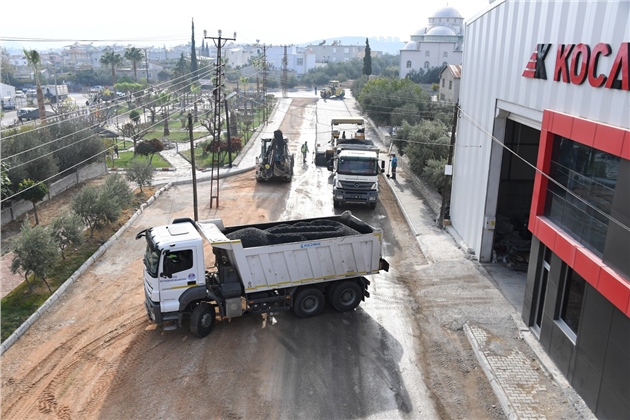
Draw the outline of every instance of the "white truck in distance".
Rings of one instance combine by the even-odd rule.
[[[68,85],[45,85],[41,87],[45,99],[48,99],[51,103],[55,103],[59,100],[67,99],[69,93],[68,92]]]
[[[316,218],[229,227],[225,227],[220,219],[196,222],[188,218],[174,220],[172,224],[143,230],[137,234],[136,239],[145,237],[144,274],[145,306],[151,322],[168,327],[181,326],[184,319],[189,318],[190,331],[195,337],[206,337],[211,331],[216,318],[234,318],[248,313],[261,314],[292,309],[299,318],[316,316],[323,311],[326,300],[339,312],[354,310],[368,294],[369,281],[363,276],[389,270],[389,264],[382,257],[382,231],[363,222],[346,211],[342,215]],[[206,262],[211,263],[211,270],[206,270]]]
[[[326,163],[329,170],[333,172],[333,204],[335,208],[339,207],[347,203],[358,203],[365,204],[372,209],[376,208],[378,197],[378,176],[380,172],[379,161],[379,150],[365,135],[365,121],[361,118],[331,119],[331,148],[325,152]]]

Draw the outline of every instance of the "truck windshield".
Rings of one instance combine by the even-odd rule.
[[[151,235],[147,234],[145,237],[147,242],[144,259],[144,263],[148,274],[152,277],[157,277],[159,263],[160,251],[155,246],[151,238]]]
[[[378,162],[373,159],[366,159],[340,158],[338,164],[337,172],[340,174],[353,175],[370,175],[370,176],[378,174]]]

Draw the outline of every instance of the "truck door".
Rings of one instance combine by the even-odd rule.
[[[162,266],[162,270],[159,277],[161,309],[162,312],[170,312],[179,310],[179,297],[185,292],[187,288],[196,286],[198,279],[197,271],[194,262],[196,257],[193,249],[182,249],[180,250],[167,250],[163,251]]]

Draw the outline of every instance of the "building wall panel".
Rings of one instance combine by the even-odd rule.
[[[460,102],[462,113],[458,123],[457,144],[455,152],[451,222],[465,242],[478,254],[480,250],[488,182],[488,166],[491,150],[491,140],[488,133],[492,133],[496,109],[496,101],[501,100],[541,111],[548,109],[619,127],[630,128],[630,104],[628,91],[592,87],[587,81],[580,85],[553,81],[558,44],[586,43],[593,48],[599,41],[610,44],[612,51],[610,56],[599,58],[599,73],[608,74],[621,43],[630,41],[630,1],[582,1],[562,2],[508,0],[491,5],[486,11],[466,23]],[[538,43],[552,43],[545,60],[548,80],[532,79],[521,76]]]

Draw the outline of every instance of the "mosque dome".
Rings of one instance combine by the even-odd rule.
[[[427,29],[428,28],[424,27],[414,33],[414,35],[425,35]]]
[[[460,14],[455,8],[447,6],[447,7],[442,8],[440,9],[436,12],[430,17],[439,18],[463,18]]]
[[[403,48],[403,50],[418,50],[417,43],[413,41],[408,41]]]
[[[436,26],[428,30],[426,34],[426,35],[439,36],[452,36],[457,35],[454,30],[446,26]]]

